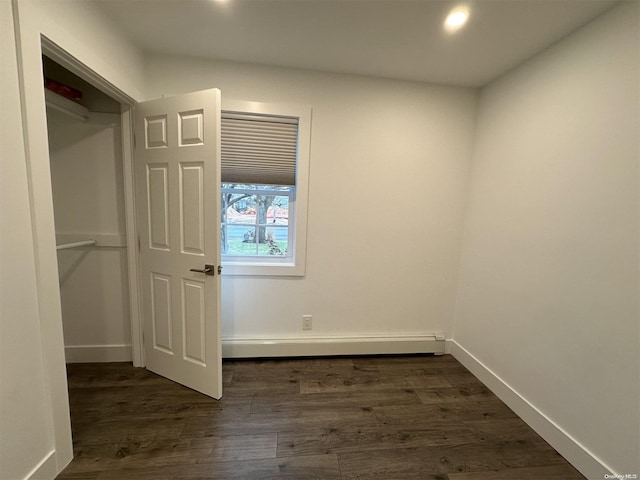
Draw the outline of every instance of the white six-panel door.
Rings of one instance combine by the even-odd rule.
[[[222,394],[220,326],[220,278],[218,270],[220,263],[219,188],[220,180],[220,92],[216,88],[142,103],[136,106],[135,121],[135,139],[137,219],[140,241],[140,252],[145,362],[148,369],[212,397],[220,398]]]

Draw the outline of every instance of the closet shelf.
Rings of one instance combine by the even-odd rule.
[[[86,122],[89,118],[90,112],[87,108],[72,101],[52,91],[44,88],[46,105],[48,107],[66,114],[76,119]]]
[[[69,243],[65,243],[56,246],[57,251],[62,250],[79,247],[84,246],[91,246],[96,245],[96,240],[90,239],[89,240],[77,242]]]

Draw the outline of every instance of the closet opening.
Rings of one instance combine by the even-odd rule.
[[[46,56],[43,56],[43,65],[49,146],[51,181],[56,237],[60,294],[63,324],[66,363],[103,362],[132,362],[132,334],[130,308],[130,292],[128,272],[127,239],[121,115],[121,104],[116,100]]]

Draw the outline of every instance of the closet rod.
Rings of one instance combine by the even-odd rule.
[[[95,240],[89,239],[91,240],[62,244],[56,246],[56,250],[61,250],[73,248],[77,247],[94,245],[96,244],[96,240]]]

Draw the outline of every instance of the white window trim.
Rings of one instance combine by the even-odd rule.
[[[310,150],[311,124],[311,108],[307,106],[228,100],[223,97],[221,110],[294,117],[298,117],[298,150],[296,170],[296,184],[293,204],[290,208],[290,215],[294,219],[293,226],[293,241],[289,248],[293,247],[293,253],[292,257],[265,260],[255,257],[244,259],[240,257],[229,259],[222,257],[223,275],[228,276],[304,276],[306,267],[306,247]]]

